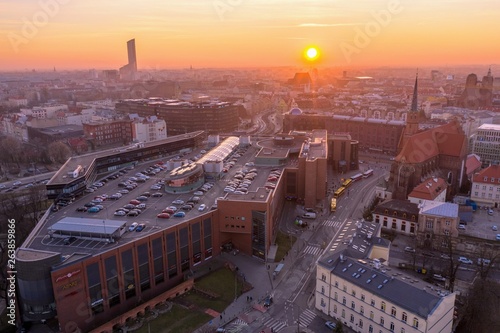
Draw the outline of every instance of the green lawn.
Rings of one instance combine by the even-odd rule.
[[[227,268],[221,268],[203,277],[195,282],[196,287],[215,293],[220,296],[214,300],[194,292],[190,292],[177,298],[174,302],[173,309],[150,322],[150,332],[167,333],[183,333],[192,332],[212,319],[213,317],[204,313],[205,309],[209,308],[219,312],[224,311],[233,301],[235,297],[235,273]],[[134,332],[143,333],[148,333],[148,325],[144,324],[140,329]],[[191,309],[187,309],[175,303],[176,301],[182,304],[190,304],[195,306]],[[242,285],[238,280],[236,287],[237,296],[241,293]]]
[[[292,235],[292,236],[285,234],[280,231],[279,230],[276,239],[276,244],[278,247],[275,259],[275,262],[280,262],[283,258],[288,251],[289,253],[289,251],[295,242],[296,241],[296,237]]]
[[[150,322],[150,332],[161,333],[188,333],[192,332],[212,319],[210,315],[197,311],[186,309],[176,304],[174,304],[171,310]],[[148,333],[148,326],[146,322],[140,329],[133,332],[142,333]]]

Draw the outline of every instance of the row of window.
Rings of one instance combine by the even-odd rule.
[[[408,317],[406,312],[403,312],[400,320],[407,324],[408,322]],[[418,329],[419,323],[418,318],[414,317],[413,320],[412,326]],[[379,324],[384,327],[386,323],[384,316],[380,316]],[[389,330],[394,331],[395,329],[395,324],[392,320],[389,325]],[[374,312],[371,310],[368,318],[372,321],[375,321],[374,316]],[[392,317],[396,318],[396,309],[393,307],[391,310]],[[345,309],[341,309],[341,316],[344,320],[346,317]],[[360,317],[358,324],[358,328],[363,328],[363,321]],[[336,304],[334,304],[333,309],[333,313],[336,314],[338,313],[338,309]],[[350,316],[350,323],[354,323],[355,319],[353,313]],[[361,305],[359,313],[364,317],[364,309]],[[352,302],[351,309],[355,311],[355,307],[354,302]],[[321,306],[326,306],[323,299],[321,299]],[[370,325],[369,332],[373,332],[372,326]],[[405,329],[401,327],[401,332],[404,333]]]
[[[479,192],[475,191],[477,192],[474,192],[474,196],[477,197],[486,198],[486,193],[482,192],[481,193],[479,196]],[[492,193],[488,193],[487,197],[490,199],[493,199],[493,195]],[[495,199],[500,199],[500,194],[496,194],[495,197]]]
[[[387,306],[385,301],[380,301],[380,310],[384,312],[386,311]],[[391,306],[391,317],[397,317],[397,311],[395,306]],[[401,321],[407,323],[408,316],[406,312],[403,312],[401,316]],[[418,320],[415,316],[412,323],[414,327],[418,328]],[[347,307],[347,300],[344,295],[342,299],[342,304]],[[351,301],[351,309],[355,311],[356,305],[354,301]],[[371,298],[370,304],[372,307],[376,307],[375,300]],[[338,302],[338,294],[335,290],[334,295],[334,300]],[[356,290],[352,289],[350,294],[354,297],[356,297]],[[361,293],[360,300],[365,303],[365,295]],[[334,286],[340,290],[338,281],[334,281]],[[360,313],[364,316],[364,308],[362,305],[360,308]],[[325,292],[325,288],[323,285],[321,288],[321,292],[324,296]],[[342,291],[347,292],[347,286],[343,285]],[[322,280],[326,282],[326,275],[322,274]],[[323,297],[321,300],[321,305],[325,307]],[[370,314],[370,319],[374,320],[373,319],[373,310]],[[384,317],[381,317],[382,322]]]
[[[489,186],[488,190],[490,191],[494,191],[494,187],[493,186]],[[475,185],[475,189],[479,190],[480,186],[481,185],[477,184]],[[482,190],[486,190],[486,185],[483,185],[482,188]],[[500,193],[500,187],[496,187],[498,193],[499,191]]]

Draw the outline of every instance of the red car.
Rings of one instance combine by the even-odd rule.
[[[167,209],[169,208],[162,210],[162,213],[172,214],[176,213],[171,209]]]
[[[161,213],[157,215],[157,218],[162,218],[166,219],[170,218],[170,214],[166,213]]]
[[[134,200],[136,199],[132,200],[128,203],[135,205],[139,205],[141,202],[138,200]]]

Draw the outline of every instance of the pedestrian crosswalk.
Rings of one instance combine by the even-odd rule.
[[[323,248],[322,250],[319,246],[307,245],[303,251],[306,254],[312,254],[314,256],[323,252]]]
[[[287,326],[287,323],[271,317],[271,318],[268,319],[262,324],[266,327],[271,329],[273,333],[274,332],[278,332],[282,329]]]
[[[342,222],[337,220],[335,220],[332,218],[325,220],[324,225],[325,226],[331,227],[338,228],[342,225]]]
[[[231,333],[236,333],[241,332],[245,329],[243,328],[249,325],[243,320],[238,318],[239,319],[237,319],[233,321],[225,327],[226,332]]]
[[[299,317],[299,324],[304,327],[305,327],[309,326],[314,319],[315,319],[316,315],[314,312],[308,309],[307,309],[303,311]]]

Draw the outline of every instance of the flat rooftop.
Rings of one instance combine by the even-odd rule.
[[[126,147],[115,148],[97,152],[89,154],[71,157],[66,162],[56,173],[49,182],[48,185],[59,184],[67,184],[75,179],[68,177],[68,173],[73,172],[80,165],[87,170],[94,160],[98,158],[113,156],[118,156],[122,153],[125,153],[135,149],[142,149],[140,148],[135,148],[135,144],[132,144]],[[147,148],[170,143],[175,142],[182,139],[193,138],[203,133],[203,130],[170,137],[165,139],[152,142],[144,143],[144,147]]]
[[[165,170],[152,177],[144,183],[138,183],[138,187],[116,200],[106,200],[100,204],[105,208],[98,213],[78,212],[76,208],[81,207],[99,195],[105,194],[111,195],[123,189],[117,184],[142,171],[158,161],[150,161],[137,166],[118,178],[109,181],[95,191],[77,198],[74,202],[56,212],[50,212],[49,216],[30,236],[23,245],[23,256],[47,256],[61,254],[65,260],[99,254],[122,245],[164,230],[201,216],[218,215],[217,210],[210,210],[217,198],[222,197],[234,201],[266,202],[273,193],[264,187],[270,172],[277,166],[261,166],[243,167],[248,162],[253,162],[257,148],[253,147],[235,148],[242,157],[238,158],[237,165],[224,174],[220,180],[206,181],[215,183],[212,188],[200,196],[200,200],[193,209],[186,211],[185,217],[170,217],[169,219],[157,218],[158,214],[168,206],[172,206],[174,200],[188,201],[195,192],[171,194],[164,192],[164,188],[159,191],[149,189],[158,181],[166,178],[168,172]],[[63,237],[50,237],[49,231],[56,228],[75,231],[90,228],[96,228],[97,232],[104,231],[103,220],[106,224],[106,233],[111,233],[107,229],[115,223],[120,226],[125,221],[127,229],[133,223],[143,223],[147,226],[142,232],[127,231],[113,243],[109,243],[104,240],[98,240],[79,238],[70,244],[65,245]],[[224,188],[237,172],[243,169],[256,169],[258,173],[248,188],[248,194],[224,193]],[[145,192],[162,192],[162,197],[150,197],[145,201],[146,207],[141,214],[135,217],[123,216],[114,216],[114,212]],[[183,158],[190,159],[194,156],[200,154],[201,147],[194,150]],[[203,203],[207,208],[202,211],[197,210]],[[180,211],[182,205],[175,205]],[[76,253],[81,256],[75,258]]]

